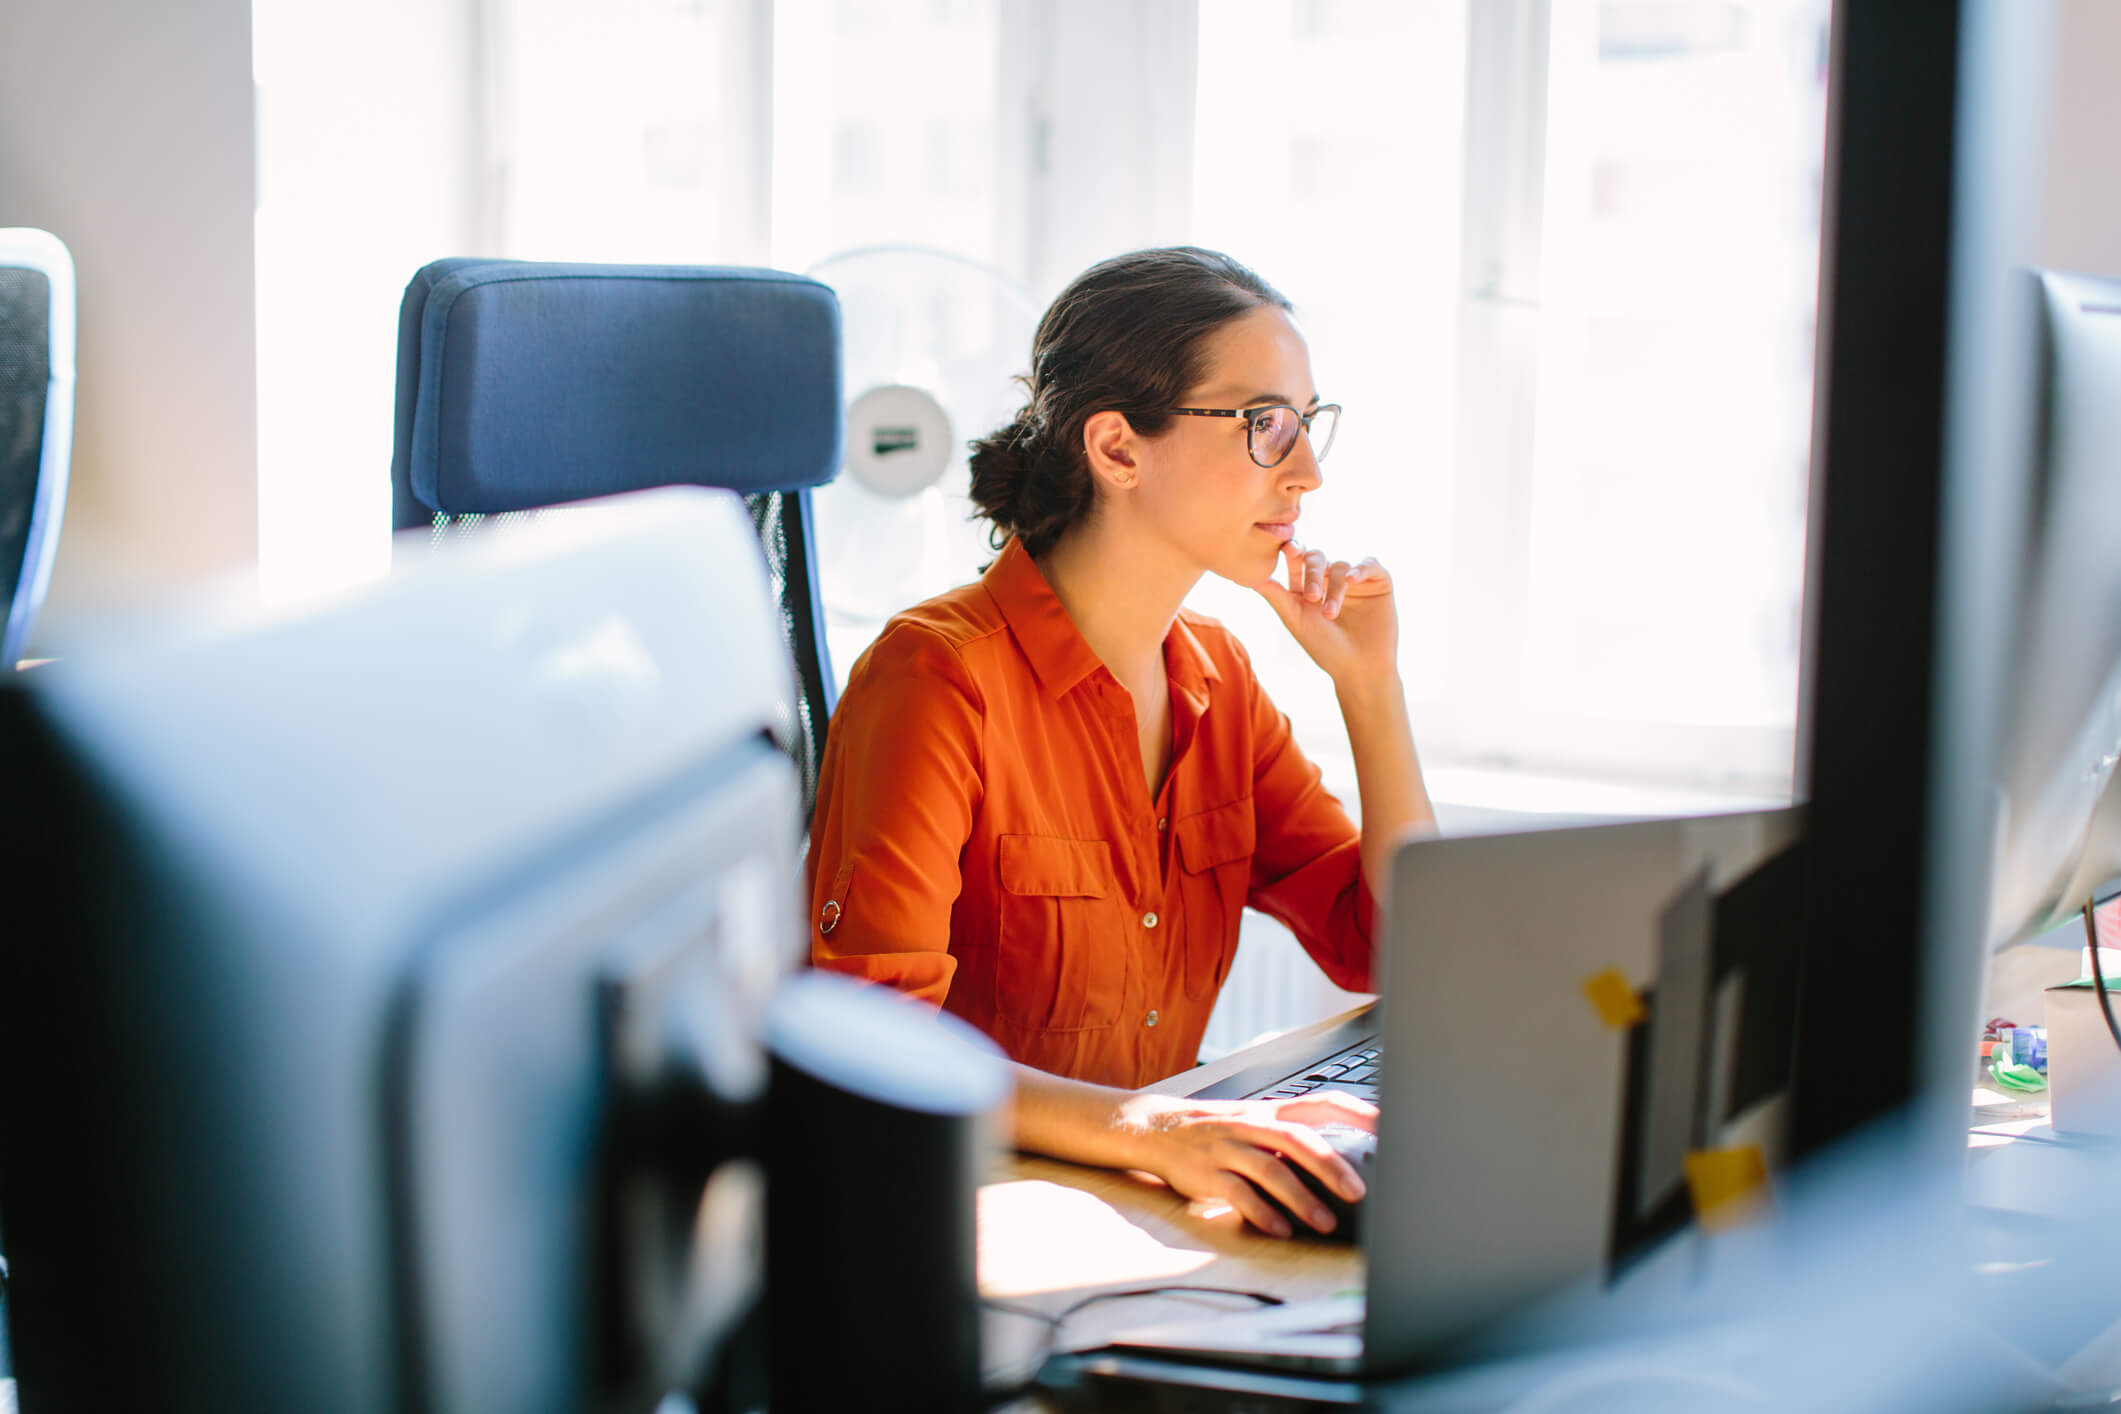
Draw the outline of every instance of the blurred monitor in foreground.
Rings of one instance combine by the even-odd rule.
[[[801,826],[789,761],[767,734],[789,674],[750,521],[733,496],[674,489],[615,499],[496,535],[347,598],[233,621],[167,623],[125,642],[77,646],[0,695],[9,938],[0,952],[0,1205],[9,1237],[20,1401],[26,1409],[570,1410],[652,1408],[663,1391],[711,1382],[717,1339],[756,1290],[761,1179],[739,1152],[767,1075],[757,1037],[766,994],[794,959],[792,874]]]

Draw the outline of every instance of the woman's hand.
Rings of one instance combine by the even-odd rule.
[[[1282,561],[1286,568],[1287,587],[1269,578],[1254,587],[1268,602],[1308,655],[1340,688],[1396,677],[1397,616],[1390,575],[1373,557],[1351,565],[1291,540],[1283,547]]]
[[[1363,1180],[1312,1126],[1339,1123],[1375,1132],[1377,1107],[1341,1092],[1328,1091],[1281,1101],[1204,1101],[1143,1094],[1132,1095],[1120,1105],[1116,1122],[1130,1137],[1128,1167],[1151,1173],[1188,1198],[1226,1203],[1259,1230],[1284,1238],[1292,1233],[1289,1223],[1261,1194],[1270,1194],[1289,1211],[1321,1232],[1332,1229],[1334,1218],[1291,1168],[1292,1163],[1307,1168],[1332,1190],[1352,1203],[1363,1197]]]

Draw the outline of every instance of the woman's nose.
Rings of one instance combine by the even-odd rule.
[[[1313,451],[1308,432],[1303,432],[1297,439],[1288,456],[1279,469],[1284,487],[1301,490],[1316,490],[1322,485],[1322,472]]]

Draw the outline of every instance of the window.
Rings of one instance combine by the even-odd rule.
[[[1737,3],[1556,0],[1551,12],[1531,453],[1526,479],[1524,618],[1497,633],[1517,645],[1511,695],[1495,715],[1521,757],[1786,792],[1797,684],[1824,107],[1825,0]]]
[[[837,253],[865,245],[910,244],[937,247],[984,262],[996,259],[1002,217],[996,182],[1001,10],[999,0],[954,0],[922,6],[855,4],[828,0],[773,0],[772,12],[772,264],[802,271]]]
[[[1400,587],[1405,670],[1426,760],[1774,792],[1787,789],[1795,692],[1825,77],[1826,0],[1420,0],[1389,6],[1309,0],[1162,0],[1124,6],[985,0],[894,6],[839,0],[468,0],[429,9],[411,45],[398,15],[328,27],[285,0],[261,0],[256,13],[260,106],[261,521],[267,582],[331,581],[380,567],[394,293],[417,265],[446,252],[582,259],[766,262],[800,270],[860,246],[911,244],[999,272],[1034,310],[1089,261],[1130,246],[1186,239],[1231,250],[1295,298],[1326,393],[1349,408],[1306,538],[1386,559]],[[1208,582],[1195,600],[1245,633],[1272,688],[1323,758],[1341,751],[1331,691],[1248,592]],[[992,316],[942,280],[905,301],[939,346],[970,347]],[[995,392],[955,435],[984,431],[1025,353],[1013,348],[977,374]],[[329,289],[302,279],[322,255],[343,273]],[[376,440],[315,435],[355,417]],[[920,378],[922,359],[903,356],[887,373]]]
[[[1452,599],[1449,555],[1456,375],[1456,280],[1465,81],[1463,7],[1436,3],[1372,6],[1246,0],[1204,8],[1200,31],[1193,168],[1194,240],[1244,259],[1291,298],[1309,343],[1321,397],[1346,406],[1321,490],[1305,508],[1301,539],[1354,559],[1373,552],[1392,570],[1401,618],[1401,662],[1414,697],[1434,699],[1446,691]],[[1208,580],[1191,601],[1236,628],[1307,747],[1353,785],[1331,687],[1252,591]]]
[[[761,263],[767,258],[768,153],[751,137],[769,130],[769,76],[759,61],[770,42],[770,23],[757,6],[737,0],[614,0],[587,6],[578,0],[487,0],[486,131],[486,198],[494,211],[485,249],[509,257],[657,263]]]
[[[294,0],[257,0],[252,12],[257,134],[256,289],[258,408],[259,575],[261,592],[277,600],[323,591],[383,574],[389,562],[390,456],[398,303],[410,274],[432,258],[478,251],[473,233],[484,187],[476,160],[478,45],[471,6],[414,4],[319,8]]]

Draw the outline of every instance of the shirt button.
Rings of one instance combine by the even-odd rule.
[[[1143,924],[1145,928],[1153,928],[1157,926],[1158,920],[1157,914],[1153,912],[1148,912],[1143,917]]]
[[[1167,818],[1160,818],[1157,822],[1157,827],[1160,832],[1167,828]]]
[[[1148,1027],[1154,1027],[1158,1024],[1159,1016],[1158,1011],[1152,1009],[1147,1013],[1144,1024]]]

